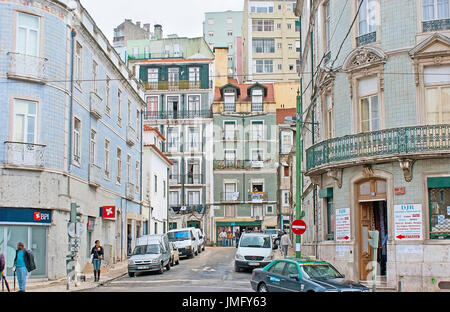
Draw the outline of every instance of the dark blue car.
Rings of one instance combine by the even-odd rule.
[[[253,270],[251,281],[252,289],[258,292],[369,292],[369,288],[355,282],[347,280],[329,263],[322,261],[289,258],[274,260],[264,268],[260,268]]]

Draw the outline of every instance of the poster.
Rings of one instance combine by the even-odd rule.
[[[335,232],[336,237],[336,241],[349,241],[351,236],[350,229],[350,208],[343,208],[339,209],[336,209],[336,218],[335,223],[336,228]]]
[[[422,240],[423,238],[422,229],[423,225],[422,218],[422,204],[406,204],[404,205],[394,205],[394,226],[395,240],[401,241],[416,240]]]

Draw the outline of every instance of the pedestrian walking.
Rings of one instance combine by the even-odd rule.
[[[225,230],[221,230],[223,231],[219,233],[219,238],[222,242],[222,246],[225,247],[226,245],[226,234]]]
[[[91,253],[92,262],[94,267],[94,282],[98,282],[100,279],[100,274],[101,262],[103,259],[104,252],[103,248],[100,244],[100,240],[96,240],[95,242],[95,246],[92,248]]]
[[[226,238],[227,236],[227,244],[228,246],[232,246],[233,240],[233,235],[231,231],[228,231]]]
[[[19,286],[19,292],[25,292],[26,288],[26,284],[27,274],[28,273],[36,269],[36,266],[34,261],[34,257],[31,251],[24,248],[24,244],[20,241],[17,245],[16,255],[15,255],[13,271],[17,274],[17,278]]]
[[[284,258],[286,258],[288,253],[288,248],[290,244],[291,246],[291,241],[288,235],[284,230],[281,238],[281,242],[282,252],[284,256]]]
[[[241,234],[239,229],[238,229],[235,234],[236,244],[236,248],[239,244],[239,242]]]

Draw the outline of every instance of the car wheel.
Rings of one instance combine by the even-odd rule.
[[[199,254],[198,249],[198,247],[195,252],[195,256],[197,256]]]
[[[169,271],[171,268],[170,262],[168,262],[166,266],[166,270]]]
[[[204,247],[203,245],[202,250],[205,251],[205,246]]]
[[[132,272],[128,272],[129,277],[134,277],[135,275],[136,274]]]
[[[267,285],[266,287],[265,283],[260,283],[257,288],[257,291],[260,292],[268,292]]]
[[[160,267],[158,272],[159,274],[163,274],[164,270],[164,267],[162,262],[161,261]]]
[[[170,265],[171,267],[174,266],[174,260],[175,259],[171,258]]]

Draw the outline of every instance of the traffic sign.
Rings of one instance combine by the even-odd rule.
[[[306,230],[306,224],[303,220],[299,219],[292,221],[292,223],[291,228],[294,234],[298,235],[302,235]]]
[[[81,237],[82,231],[82,224],[78,222],[76,223],[70,223],[68,229],[68,233],[70,237],[77,238]]]

